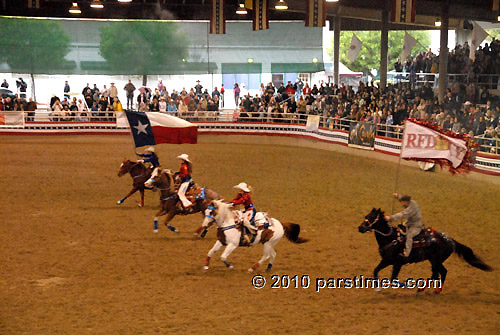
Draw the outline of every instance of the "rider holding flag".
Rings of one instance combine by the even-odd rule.
[[[254,219],[255,219],[256,210],[250,195],[251,187],[244,182],[242,182],[233,187],[240,190],[236,196],[231,202],[234,205],[238,205],[240,204],[244,206],[245,210],[243,213],[243,225],[248,229],[251,234],[254,234],[257,230]],[[245,233],[244,235],[245,239],[248,244],[251,242],[249,237]]]
[[[419,234],[423,228],[421,215],[419,207],[415,200],[411,200],[410,196],[406,195],[402,195],[395,193],[392,195],[399,200],[401,204],[404,208],[404,210],[396,214],[389,216],[385,216],[385,218],[388,222],[401,220],[405,218],[407,219],[405,225],[407,229],[406,236],[406,243],[404,253],[402,256],[407,260],[412,250],[413,238]]]
[[[149,146],[151,147],[146,148],[144,154],[140,154],[136,152],[136,155],[145,159],[140,160],[136,161],[139,163],[143,163],[148,162],[152,164],[153,168],[160,167],[159,159],[155,152],[155,151],[154,147]]]

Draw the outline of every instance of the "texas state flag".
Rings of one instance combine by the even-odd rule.
[[[127,117],[136,147],[166,143],[177,144],[186,143],[197,144],[197,126],[189,122],[179,118],[161,113],[155,112],[149,112],[145,113],[132,111],[125,111]]]

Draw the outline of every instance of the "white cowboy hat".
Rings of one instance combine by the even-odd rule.
[[[189,161],[189,156],[186,154],[182,154],[178,156],[177,157],[177,158],[188,162],[191,163],[190,159]]]
[[[146,148],[145,151],[153,152],[154,153],[155,152],[155,148],[150,146],[151,147]]]
[[[245,182],[242,182],[238,184],[239,185],[234,186],[234,188],[239,189],[245,192],[250,192],[250,190],[248,186]]]

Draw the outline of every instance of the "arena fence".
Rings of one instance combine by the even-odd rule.
[[[404,128],[399,126],[328,117],[321,115],[314,115],[283,113],[256,113],[249,115],[235,112],[231,110],[223,110],[218,112],[206,111],[187,112],[178,116],[197,124],[200,134],[217,134],[258,135],[300,137],[330,143],[370,150],[396,156],[400,154],[402,137]],[[113,114],[105,112],[99,112],[86,118],[74,115],[67,115],[54,119],[49,111],[36,111],[34,112],[0,112],[0,135],[72,135],[93,134],[97,135],[120,134],[128,135],[130,131],[124,113]],[[483,137],[475,138],[480,145],[477,150],[475,168],[478,172],[500,176],[500,140]],[[13,124],[7,120],[17,120],[18,124]]]

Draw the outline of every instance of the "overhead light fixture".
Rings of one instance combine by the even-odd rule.
[[[76,2],[74,2],[73,1],[72,6],[69,10],[69,13],[74,14],[81,14],[81,11]]]
[[[133,1],[131,0],[118,0],[118,2],[123,3],[129,3]]]
[[[441,27],[441,22],[440,18],[436,18],[435,22],[435,26],[437,27]]]
[[[275,7],[276,10],[287,10],[288,8],[288,6],[285,0],[280,0],[276,2]]]
[[[326,0],[326,2],[337,2],[340,0]]]
[[[318,63],[318,58],[314,57],[312,60],[313,63]]]
[[[239,5],[239,6],[236,11],[236,14],[241,15],[246,15],[248,13],[246,7],[245,9],[245,5],[244,2],[240,2]]]
[[[254,59],[252,58],[248,58],[247,62],[248,60],[248,63],[254,63]]]
[[[497,19],[500,23],[500,14]]]
[[[101,9],[105,7],[104,6],[101,2],[100,0],[93,0],[90,5],[91,8]]]

